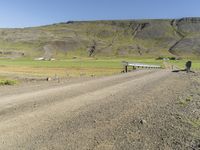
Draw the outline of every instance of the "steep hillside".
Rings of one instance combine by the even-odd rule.
[[[138,56],[147,57],[151,56],[155,57],[169,55],[182,56],[200,56],[200,18],[182,18],[184,19],[166,20],[140,20],[108,21],[94,21],[76,22],[72,21],[45,26],[20,29],[0,29],[0,57],[10,57],[14,58],[21,57],[44,57],[48,59],[52,57],[59,58],[65,57],[80,56]]]

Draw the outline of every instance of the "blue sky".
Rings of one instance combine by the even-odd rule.
[[[121,19],[136,19],[159,18],[170,18],[193,17],[200,17],[200,0],[0,0],[0,27],[23,27],[36,26],[50,24],[60,22],[65,22],[69,20],[98,20]]]

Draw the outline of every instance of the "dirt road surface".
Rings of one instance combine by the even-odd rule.
[[[200,83],[191,79],[197,80],[198,75],[176,74],[166,70],[139,70],[134,72],[107,77],[71,82],[54,86],[24,86],[0,88],[0,150],[82,150],[111,150],[158,149],[196,149],[200,148],[200,136],[199,107],[200,109],[198,90]],[[192,97],[189,101],[188,96]]]

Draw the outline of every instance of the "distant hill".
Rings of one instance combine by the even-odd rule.
[[[0,57],[10,57],[14,58],[21,57],[39,57],[52,58],[50,57],[61,58],[75,56],[129,56],[148,57],[171,56],[189,57],[200,56],[200,18],[181,18],[183,19],[163,20],[128,20],[98,21],[73,21],[38,27],[19,29],[0,29]]]

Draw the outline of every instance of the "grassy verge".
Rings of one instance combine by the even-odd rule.
[[[185,63],[189,60],[186,59],[182,59],[184,60],[178,60],[170,61],[171,64],[173,64],[181,69],[185,69]],[[200,68],[200,60],[194,59],[196,60],[191,60],[192,62],[192,70],[198,70],[199,72]]]

